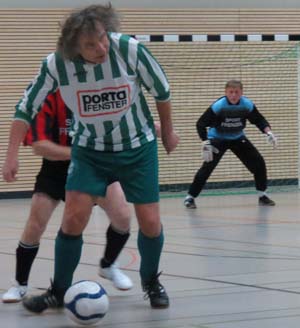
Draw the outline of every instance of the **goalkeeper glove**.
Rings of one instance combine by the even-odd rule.
[[[204,161],[207,162],[211,162],[213,159],[213,153],[218,154],[219,152],[219,150],[211,144],[210,140],[207,140],[202,143],[202,156]]]
[[[277,140],[276,136],[270,131],[269,131],[265,134],[267,134],[267,142],[272,145],[274,149],[276,148],[278,143]]]

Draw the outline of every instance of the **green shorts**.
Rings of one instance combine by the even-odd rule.
[[[105,197],[107,186],[115,181],[119,181],[125,194],[127,201],[133,203],[139,204],[159,202],[158,163],[157,144],[156,139],[137,148],[129,150],[117,152],[105,152],[93,150],[77,146],[72,146],[72,151],[71,162],[69,168],[66,186],[66,191],[80,191],[91,195]]]

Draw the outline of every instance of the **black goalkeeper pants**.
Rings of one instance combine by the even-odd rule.
[[[211,140],[211,144],[219,150],[218,154],[213,153],[213,160],[210,162],[204,162],[200,169],[198,170],[190,187],[188,192],[192,197],[197,197],[202,190],[206,182],[221,159],[227,150],[230,149],[240,160],[253,175],[254,177],[256,189],[260,191],[265,191],[267,187],[267,174],[265,162],[262,156],[251,142],[245,137],[235,140],[219,140],[215,139]]]

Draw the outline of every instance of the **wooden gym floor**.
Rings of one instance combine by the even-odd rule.
[[[136,219],[132,223],[132,234],[119,260],[119,264],[135,283],[134,288],[126,293],[114,289],[109,281],[99,278],[97,274],[98,261],[103,251],[107,221],[103,212],[99,209],[95,209],[84,235],[85,242],[80,264],[76,272],[74,280],[90,279],[100,282],[108,292],[110,300],[110,310],[96,327],[117,328],[299,328],[300,320],[300,193],[296,192],[271,194],[277,205],[273,207],[258,207],[256,195],[202,196],[197,199],[198,208],[194,210],[184,209],[181,198],[165,198],[160,201],[165,234],[165,245],[161,260],[161,280],[169,294],[171,303],[170,308],[165,310],[154,310],[150,308],[149,301],[144,300],[138,273],[139,257],[136,246],[137,232]],[[15,251],[30,205],[30,200],[0,200],[0,290],[1,294],[9,287],[14,277]],[[21,304],[4,304],[0,302],[0,328],[67,328],[75,325],[65,316],[64,312],[48,311],[41,315],[34,315],[26,311]],[[54,240],[60,222],[63,204],[56,211],[43,238],[38,256],[34,264],[30,280],[30,292],[35,293],[48,287],[53,273],[53,260]]]

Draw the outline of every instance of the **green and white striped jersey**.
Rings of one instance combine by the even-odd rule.
[[[72,61],[68,60],[63,60],[59,54],[55,53],[50,54],[42,63],[39,73],[24,93],[23,97],[16,107],[15,118],[30,122],[40,109],[48,94],[59,88],[63,99],[67,106],[72,110],[74,117],[74,135],[73,144],[101,151],[121,151],[138,147],[147,142],[154,140],[155,136],[152,116],[145,99],[141,88],[142,84],[150,92],[157,101],[167,101],[170,97],[169,84],[163,70],[147,49],[135,39],[119,33],[109,33],[110,47],[108,59],[103,64],[90,64],[81,59]]]

